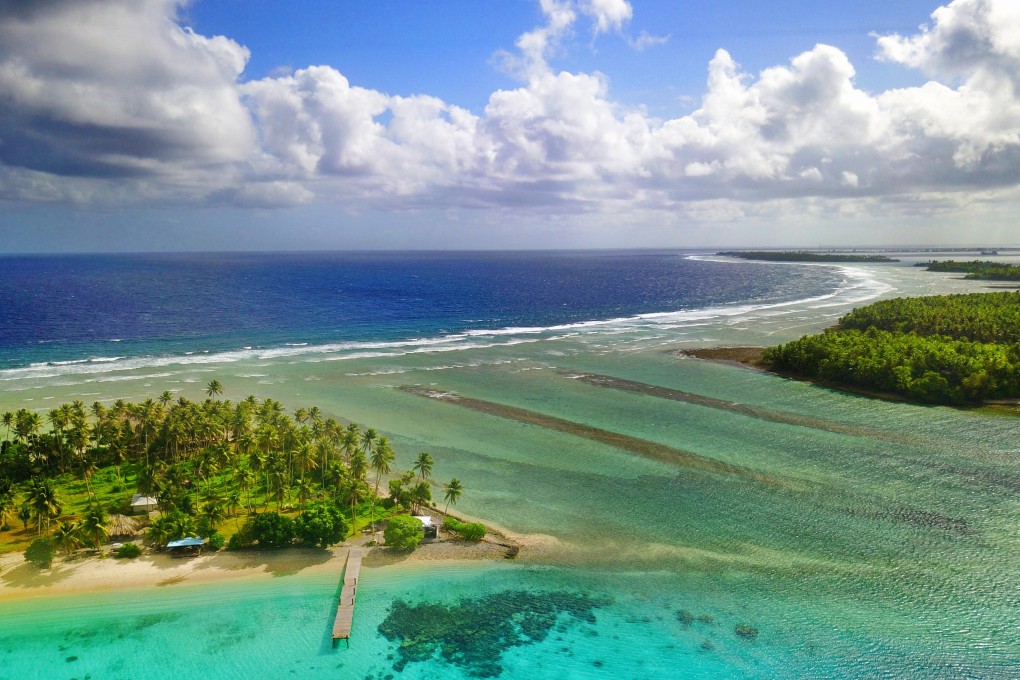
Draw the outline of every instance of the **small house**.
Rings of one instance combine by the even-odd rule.
[[[158,509],[158,500],[149,496],[145,496],[141,494],[133,494],[131,501],[131,514],[147,514],[152,511]]]
[[[434,522],[434,518],[430,516],[413,516],[422,523],[422,528],[425,538],[436,538],[438,534],[438,525]]]

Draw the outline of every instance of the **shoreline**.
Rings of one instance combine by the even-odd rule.
[[[366,550],[364,565],[371,568],[401,564],[410,566],[434,562],[458,563],[515,559],[523,543],[496,531],[477,542],[445,538],[421,543],[415,550],[406,552],[390,551],[384,546],[368,546],[371,536],[360,536],[351,541],[326,549],[295,547],[272,551],[221,551],[188,558],[174,558],[162,553],[148,552],[134,559],[101,558],[94,554],[56,557],[50,569],[40,569],[25,560],[21,551],[0,554],[0,605],[43,597],[54,597],[182,585],[192,585],[286,576],[297,574],[333,573],[339,578],[347,555],[352,548],[360,547]]]

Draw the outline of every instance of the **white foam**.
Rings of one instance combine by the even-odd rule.
[[[817,310],[854,305],[889,292],[893,287],[877,278],[868,270],[841,264],[819,263],[781,263],[793,266],[822,266],[836,268],[844,280],[833,291],[817,296],[784,302],[727,304],[697,309],[650,313],[604,320],[593,320],[548,326],[519,326],[494,329],[477,329],[434,337],[423,337],[392,341],[348,341],[315,345],[304,343],[288,343],[280,347],[256,348],[249,346],[233,351],[189,351],[179,355],[134,357],[97,357],[86,359],[31,364],[26,367],[0,370],[0,381],[41,380],[79,375],[101,376],[106,373],[158,368],[185,367],[194,372],[211,372],[207,365],[245,362],[263,367],[282,359],[293,359],[300,362],[336,361],[483,349],[552,340],[576,339],[586,336],[614,336],[640,331],[658,336],[667,331],[674,332],[721,322],[730,325],[749,322],[757,318],[779,316],[806,309]],[[146,375],[119,378],[123,380],[168,377],[170,373],[150,373]],[[732,261],[693,255],[687,258],[705,261]],[[87,381],[109,382],[118,378],[106,376]],[[262,378],[266,376],[251,372],[241,377]],[[192,377],[184,382],[197,382]]]

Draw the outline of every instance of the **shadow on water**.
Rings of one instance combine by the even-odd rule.
[[[774,486],[788,486],[787,481],[746,468],[648,440],[508,405],[415,386],[400,386],[402,391],[419,396],[438,400],[472,410],[535,426],[557,431],[600,443],[650,459],[678,466],[718,474],[735,476]]]
[[[917,439],[909,436],[865,427],[848,425],[843,423],[728,401],[674,389],[598,374],[574,374],[563,372],[564,375],[589,385],[608,388],[691,404],[728,412],[759,420],[820,430],[845,435],[864,437],[902,444],[915,444]]]
[[[345,641],[334,641],[332,637],[333,627],[336,614],[342,594],[343,584],[342,574],[337,574],[337,586],[329,602],[324,602],[323,606],[326,613],[324,617],[324,624],[318,656],[330,655],[338,650],[345,650],[349,648],[349,640]]]
[[[605,375],[585,373],[581,374],[561,372],[561,374],[589,385],[624,391],[706,407],[764,421],[806,428],[916,447],[928,443],[908,434],[889,432],[873,428],[847,424],[820,418],[727,401],[711,397]],[[982,490],[991,485],[1010,492],[1020,491],[1020,477],[1011,469],[1004,469],[998,466],[986,467],[940,461],[926,457],[916,462],[949,475],[973,488]]]

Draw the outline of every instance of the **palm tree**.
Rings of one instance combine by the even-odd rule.
[[[380,437],[372,450],[370,462],[372,468],[376,473],[375,489],[372,498],[372,531],[375,532],[374,515],[374,510],[375,502],[378,496],[379,486],[382,474],[388,474],[391,469],[391,465],[395,459],[395,455],[386,437]]]
[[[346,427],[340,440],[340,444],[346,460],[349,464],[351,456],[358,446],[360,439],[360,427],[355,423],[349,423]]]
[[[17,514],[18,519],[22,522],[24,531],[28,531],[28,524],[32,517],[32,508],[27,499],[18,509]]]
[[[455,505],[463,493],[464,489],[462,484],[457,478],[453,478],[444,486],[444,499],[447,504],[443,514],[447,514],[449,507],[451,504]]]
[[[80,546],[81,542],[79,535],[79,526],[73,522],[62,521],[53,532],[53,539],[57,546],[65,550],[66,553],[69,557],[73,550]]]
[[[351,456],[349,469],[350,473],[352,513],[352,528],[354,527],[356,519],[356,506],[362,499],[362,489],[367,469],[367,462],[364,453],[359,450],[355,450]]]
[[[53,518],[59,516],[62,511],[62,506],[56,495],[56,492],[50,480],[33,479],[27,502],[37,520],[37,534],[41,535],[43,527],[48,525]]]
[[[38,432],[42,425],[42,421],[39,414],[25,409],[19,409],[15,415],[15,423],[14,425],[16,437],[23,442],[27,441],[30,436]]]
[[[373,428],[368,428],[361,434],[361,446],[363,451],[367,454],[371,449],[378,436],[378,432]]]
[[[15,492],[13,484],[8,479],[0,479],[0,531],[8,527],[9,517],[15,506]]]
[[[297,463],[300,473],[300,481],[303,485],[306,470],[312,470],[317,466],[316,453],[310,442],[305,442],[299,445],[297,452]]]
[[[304,511],[306,503],[313,496],[313,490],[311,484],[302,479],[298,485],[298,492],[299,510]]]
[[[164,390],[158,398],[158,402],[165,408],[173,400],[171,392],[168,390]]]
[[[213,529],[226,518],[226,516],[222,502],[218,500],[213,500],[204,504],[202,511],[203,517],[208,521],[211,528]]]
[[[11,427],[14,422],[14,414],[8,411],[3,413],[2,418],[2,423],[6,428],[5,437],[5,441],[9,440],[10,431]]]
[[[222,395],[224,391],[222,383],[218,379],[213,379],[207,384],[206,391],[207,395],[211,398]]]
[[[239,490],[235,490],[230,493],[226,502],[230,516],[235,516],[237,508],[241,505],[241,493]]]
[[[89,508],[83,517],[80,523],[80,527],[81,535],[92,543],[102,557],[101,546],[104,539],[109,535],[109,531],[106,525],[106,518],[105,513],[100,505],[96,504]]]
[[[430,479],[434,461],[429,453],[422,451],[419,454],[412,466],[412,470],[416,472],[419,478],[423,481]]]

